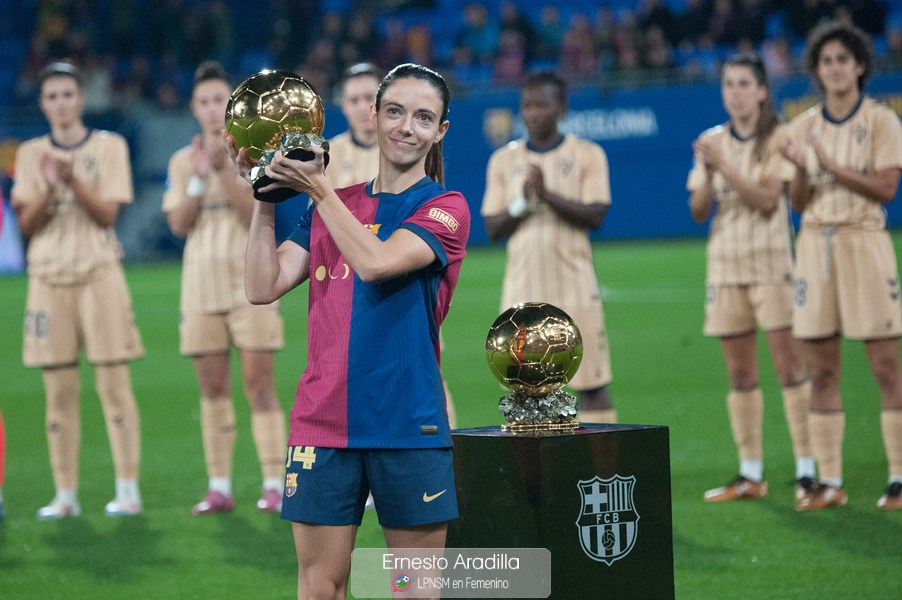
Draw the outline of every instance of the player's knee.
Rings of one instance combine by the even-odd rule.
[[[299,592],[301,597],[312,600],[344,600],[346,596],[347,581],[342,581],[336,577],[331,577],[320,569],[315,567],[309,567],[307,568],[299,567]]]
[[[270,412],[280,409],[280,405],[274,390],[269,386],[261,388],[247,388],[246,394],[252,410],[255,412]]]

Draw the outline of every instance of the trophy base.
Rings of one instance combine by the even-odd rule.
[[[270,203],[280,203],[299,194],[297,191],[290,188],[279,188],[265,192],[260,192],[259,190],[275,182],[265,174],[265,165],[256,167],[251,173],[252,185],[254,192],[254,197],[258,200]],[[284,153],[287,157],[295,160],[308,161],[313,160],[315,155],[312,151],[301,148],[295,148]],[[324,169],[329,165],[329,155],[326,151],[323,156],[324,162]]]
[[[577,411],[577,400],[575,396],[558,388],[542,396],[530,396],[518,390],[499,399],[499,409],[508,423],[502,426],[502,431],[509,432],[515,435],[548,436],[570,434],[581,425],[575,418]]]
[[[544,436],[564,435],[571,434],[580,427],[580,422],[572,418],[571,420],[562,422],[514,422],[501,425],[501,430],[515,435]]]

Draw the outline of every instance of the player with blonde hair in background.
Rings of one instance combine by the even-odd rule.
[[[191,510],[196,516],[232,511],[234,504],[232,489],[233,451],[237,434],[230,369],[230,347],[238,348],[245,394],[251,408],[251,430],[262,472],[262,494],[256,506],[262,512],[280,511],[286,437],[286,422],[274,386],[274,354],[283,347],[283,325],[278,303],[255,307],[248,302],[244,288],[244,257],[254,200],[250,184],[236,169],[221,134],[232,87],[221,64],[208,60],[197,67],[190,106],[203,132],[195,136],[190,145],[179,150],[170,158],[163,208],[173,234],[187,238],[184,252],[181,288],[180,353],[192,357],[200,389],[201,430],[208,481],[207,495]]]
[[[792,333],[803,341],[812,374],[810,432],[821,485],[801,501],[799,510],[822,510],[844,505],[849,501],[843,485],[842,454],[845,419],[840,393],[841,337],[863,341],[866,355],[881,394],[881,425],[889,472],[887,489],[877,502],[878,509],[902,510],[902,370],[899,357],[902,316],[898,270],[893,243],[886,229],[886,206],[896,195],[902,170],[902,125],[896,112],[864,94],[864,84],[873,66],[873,54],[868,36],[852,25],[836,22],[819,26],[809,35],[804,62],[824,93],[824,101],[792,120],[781,151],[797,167],[789,191],[794,208],[803,215],[797,246],[796,271],[796,301]]]
[[[773,107],[767,75],[762,61],[756,54],[737,54],[725,61],[721,73],[721,96],[730,121],[706,131],[693,143],[695,163],[687,181],[692,219],[701,224],[714,212],[707,247],[707,285],[704,334],[719,337],[731,385],[727,400],[729,420],[739,455],[739,475],[727,485],[707,491],[703,499],[714,502],[766,497],[769,487],[763,476],[762,438],[764,399],[759,383],[756,337],[758,328],[764,331],[782,394],[796,462],[797,500],[815,486],[815,465],[808,434],[809,401],[811,390],[800,348],[791,333],[793,296],[791,231],[786,187],[793,174],[792,166],[780,153],[781,125]]]
[[[114,499],[104,506],[108,516],[131,516],[143,511],[138,482],[140,455],[140,422],[127,363],[143,355],[143,347],[133,316],[131,301],[121,263],[121,248],[113,228],[122,205],[132,202],[133,192],[128,147],[123,137],[113,132],[95,130],[86,126],[82,117],[85,101],[80,71],[68,61],[47,64],[39,76],[39,105],[49,124],[51,133],[24,142],[17,150],[11,199],[23,234],[30,237],[27,259],[28,287],[25,316],[23,357],[25,366],[41,368],[47,403],[46,428],[51,465],[56,494],[50,504],[38,510],[38,519],[55,519],[77,516],[82,512],[77,498],[80,437],[80,381],[78,367],[80,351],[84,348],[89,362],[94,366],[96,389],[102,406],[113,457],[116,490]]]
[[[566,84],[560,76],[550,71],[540,71],[526,76],[521,85],[520,107],[528,136],[511,142],[493,153],[488,164],[486,187],[481,210],[488,236],[494,241],[507,236],[507,262],[502,289],[501,311],[521,302],[547,302],[565,311],[574,319],[582,335],[584,354],[581,366],[568,385],[579,392],[579,421],[613,423],[618,419],[607,389],[612,379],[608,342],[604,325],[603,306],[588,231],[600,227],[611,201],[607,156],[603,149],[593,142],[560,132],[557,126],[567,111]]]

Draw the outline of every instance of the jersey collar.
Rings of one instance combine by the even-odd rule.
[[[59,149],[69,151],[77,148],[81,146],[89,139],[92,134],[94,130],[91,128],[87,128],[85,136],[80,140],[73,144],[65,145],[60,143],[53,138],[52,134],[49,135],[50,141],[53,146]]]
[[[862,93],[860,98],[849,112],[844,117],[836,118],[829,114],[827,110],[826,103],[822,106],[822,115],[825,120],[833,124],[837,125],[841,124],[850,119],[856,114],[862,103],[865,97]]]
[[[549,152],[556,149],[564,143],[566,135],[560,135],[559,139],[552,145],[545,148],[539,149],[533,144],[531,140],[526,140],[526,146],[528,150],[538,153],[542,153]]]

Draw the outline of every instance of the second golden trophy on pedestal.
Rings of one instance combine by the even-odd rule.
[[[491,326],[486,341],[486,357],[492,372],[512,393],[500,399],[499,408],[508,422],[501,429],[515,433],[543,434],[568,433],[578,428],[576,397],[560,389],[576,374],[583,355],[583,347],[580,333],[573,319],[564,311],[550,304],[533,302],[515,305],[502,313]]]
[[[230,96],[225,115],[226,130],[234,138],[236,148],[245,148],[249,157],[259,162],[249,175],[257,199],[269,202],[280,202],[298,194],[293,190],[282,188],[265,193],[258,191],[273,182],[263,173],[276,151],[280,150],[288,156],[300,160],[312,160],[314,155],[310,150],[311,145],[321,146],[326,153],[323,160],[327,166],[329,158],[329,143],[322,135],[325,122],[325,113],[322,99],[313,87],[300,76],[285,71],[265,70],[248,78],[236,87]]]

